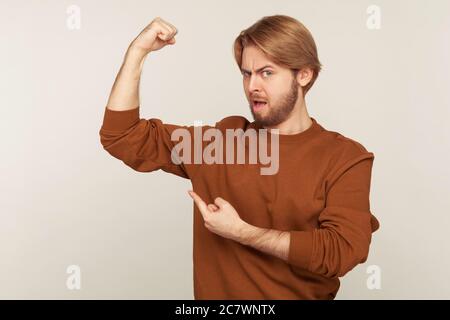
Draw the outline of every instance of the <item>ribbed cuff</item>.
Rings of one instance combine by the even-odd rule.
[[[110,131],[123,131],[129,128],[136,123],[139,119],[139,106],[133,109],[122,111],[117,111],[111,110],[105,107],[102,129]]]
[[[312,257],[313,241],[313,231],[290,231],[290,245],[289,249],[288,262],[293,265],[297,267],[305,269],[309,271],[309,269]]]

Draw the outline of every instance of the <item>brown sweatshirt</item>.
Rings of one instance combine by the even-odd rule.
[[[340,285],[339,278],[367,259],[372,233],[379,228],[379,222],[370,212],[369,195],[374,154],[368,151],[359,143],[338,133],[325,129],[312,117],[312,125],[301,133],[289,135],[279,135],[279,165],[277,174],[262,175],[260,169],[269,165],[248,161],[249,138],[245,140],[246,163],[226,163],[195,163],[193,154],[199,149],[194,140],[195,134],[211,128],[219,129],[226,136],[226,129],[263,129],[240,115],[223,118],[213,126],[204,125],[199,127],[168,124],[156,118],[140,119],[139,107],[125,111],[115,111],[105,108],[103,123],[99,133],[104,149],[136,171],[149,172],[160,169],[166,172],[191,180],[193,190],[207,203],[213,203],[216,197],[222,197],[234,207],[244,221],[257,227],[291,232],[288,262],[250,247],[212,233],[205,226],[200,212],[193,202],[193,259],[194,299],[334,299]],[[192,136],[192,161],[178,162],[172,160],[171,151],[182,139],[171,140],[172,131],[179,128],[186,129]],[[211,142],[200,137],[201,151]],[[188,194],[181,194],[174,197],[183,197]]]

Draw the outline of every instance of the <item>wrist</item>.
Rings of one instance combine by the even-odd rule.
[[[238,229],[236,241],[242,244],[247,245],[248,245],[250,236],[253,232],[255,228],[255,227],[249,224],[244,221],[242,221],[242,222]]]
[[[145,57],[149,52],[149,51],[142,48],[138,46],[137,46],[132,42],[129,46],[127,50],[127,52],[129,52],[138,56],[140,56]]]
[[[145,59],[145,58],[149,52],[148,52],[141,48],[137,47],[132,44],[128,47],[128,48],[126,52],[124,62],[125,64],[142,65],[142,64]]]
[[[139,78],[141,74],[143,67],[145,59],[146,54],[143,51],[136,48],[129,47],[126,53],[122,64],[121,71],[122,73],[131,75],[134,79],[135,77]]]

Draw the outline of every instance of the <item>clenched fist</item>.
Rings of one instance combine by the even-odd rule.
[[[143,29],[140,33],[133,41],[131,45],[132,47],[142,51],[146,54],[152,51],[155,51],[160,49],[167,45],[172,45],[176,43],[175,36],[179,31],[173,25],[159,17],[156,17],[150,24]]]

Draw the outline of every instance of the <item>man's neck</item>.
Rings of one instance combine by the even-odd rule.
[[[312,121],[307,111],[305,103],[302,105],[297,105],[292,112],[289,118],[285,121],[278,125],[269,127],[264,127],[270,131],[272,129],[278,129],[280,134],[288,135],[297,134],[302,132],[306,130],[312,125]]]

